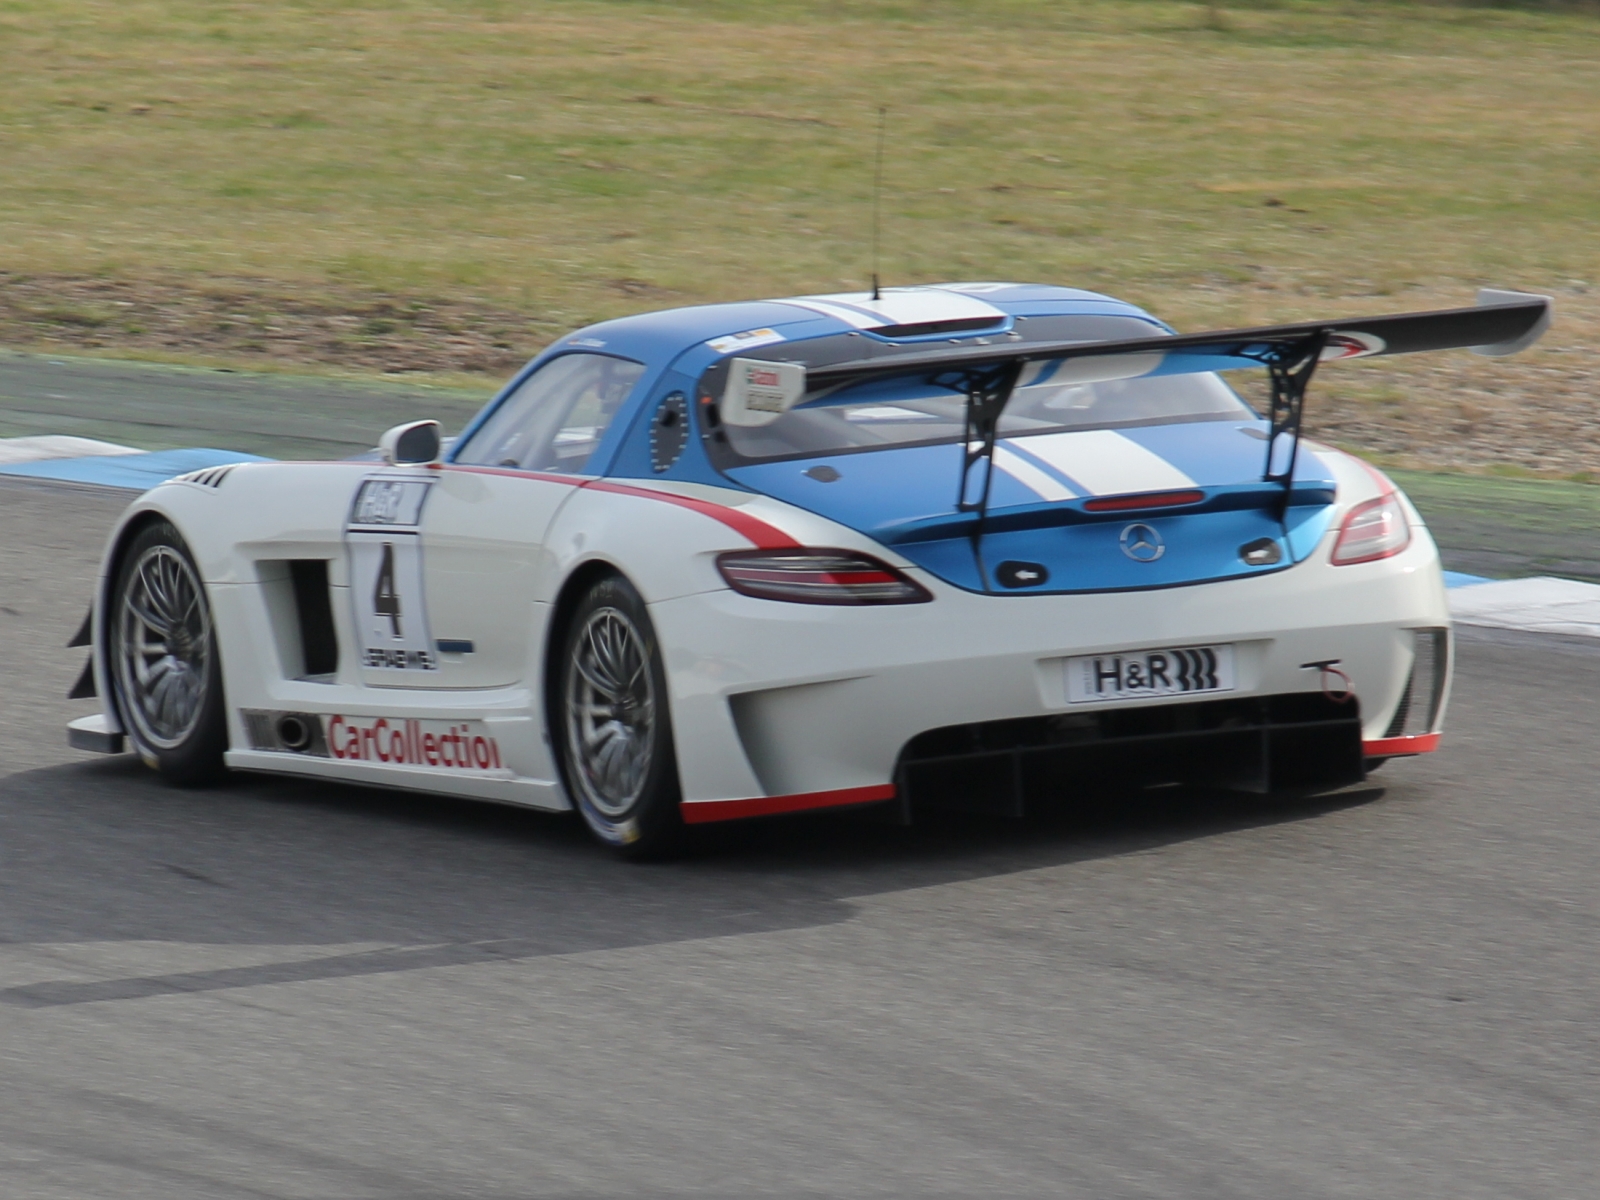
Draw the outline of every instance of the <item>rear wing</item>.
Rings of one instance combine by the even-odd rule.
[[[966,447],[958,496],[959,508],[981,514],[986,510],[997,426],[1016,386],[1049,367],[1051,382],[1078,383],[1256,367],[1268,369],[1272,383],[1271,423],[1263,481],[1281,484],[1286,507],[1295,466],[1306,387],[1321,362],[1461,348],[1492,356],[1511,355],[1535,343],[1550,326],[1551,299],[1542,295],[1483,289],[1474,307],[1121,340],[1030,343],[1020,341],[919,352],[890,352],[880,357],[816,366],[743,358],[731,362],[720,415],[728,424],[764,425],[790,409],[851,402],[841,394],[858,384],[904,378],[966,394]],[[982,480],[973,486],[974,467],[984,462]]]
[[[1550,299],[1542,295],[1483,289],[1474,307],[1102,342],[1016,343],[898,355],[807,369],[807,395],[862,382],[896,376],[924,376],[954,369],[970,370],[1007,364],[1090,359],[1123,359],[1119,362],[1104,362],[1084,371],[1085,381],[1222,370],[1264,366],[1321,336],[1320,361],[1465,348],[1490,356],[1510,355],[1530,346],[1550,327]]]

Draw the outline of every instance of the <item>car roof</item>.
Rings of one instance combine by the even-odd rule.
[[[1079,314],[1121,315],[1155,320],[1137,306],[1102,294],[1061,286],[996,282],[970,282],[883,288],[877,300],[869,292],[829,294],[685,307],[616,318],[579,329],[552,344],[542,356],[574,350],[602,351],[659,364],[704,344],[706,362],[748,346],[813,339],[857,332],[902,344],[920,340],[945,340],[955,331],[944,327],[954,322],[975,322],[988,313],[990,329],[1007,328],[1018,318]],[[705,363],[684,362],[683,367],[694,372]],[[899,333],[928,326],[928,333]],[[772,335],[763,341],[748,335]]]
[[[998,282],[956,283],[883,288],[877,297],[868,292],[828,294],[683,307],[638,314],[592,324],[560,338],[524,366],[464,429],[457,443],[462,445],[520,383],[554,357],[575,352],[601,353],[634,360],[647,367],[640,384],[605,435],[592,460],[603,474],[625,466],[618,458],[642,408],[667,374],[696,379],[712,364],[756,347],[761,357],[784,357],[781,345],[796,345],[795,358],[809,357],[799,346],[810,342],[814,354],[851,336],[904,347],[1012,332],[1013,326],[1033,318],[1090,315],[1133,317],[1169,333],[1171,329],[1133,304],[1093,292],[1060,286]]]

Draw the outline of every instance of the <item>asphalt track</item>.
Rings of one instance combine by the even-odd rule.
[[[252,373],[21,353],[0,349],[0,437],[68,434],[149,449],[207,446],[277,458],[339,458],[371,448],[385,429],[400,422],[431,417],[441,420],[452,435],[492,396],[492,389],[466,390],[426,386],[412,381],[374,382]]]
[[[1391,764],[1365,789],[1314,802],[1277,804],[1174,793],[1024,824],[952,823],[904,831],[831,820],[749,826],[689,862],[643,868],[613,862],[567,818],[256,777],[213,792],[168,789],[128,758],[98,759],[65,748],[61,723],[87,705],[62,701],[82,654],[60,649],[78,620],[103,530],[124,497],[91,489],[0,480],[0,624],[7,646],[0,711],[0,1193],[8,1198],[457,1197],[1441,1197],[1591,1197],[1600,1171],[1600,815],[1595,779],[1600,660],[1590,644],[1507,634],[1464,641],[1447,748],[1431,758]]]

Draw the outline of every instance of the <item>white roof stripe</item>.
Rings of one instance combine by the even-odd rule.
[[[1078,495],[1072,489],[1025,458],[1013,452],[1003,445],[997,445],[994,454],[995,465],[1006,474],[1044,499],[1051,502],[1071,499]]]
[[[889,326],[984,318],[1000,321],[1006,316],[1003,310],[972,296],[935,288],[897,288],[883,290],[879,299],[873,299],[871,293],[854,293],[787,298],[775,302],[811,310],[863,330]]]
[[[1168,461],[1114,430],[1092,430],[1039,435],[1011,439],[1011,445],[1057,470],[1095,495],[1111,495],[1196,487],[1195,481]]]

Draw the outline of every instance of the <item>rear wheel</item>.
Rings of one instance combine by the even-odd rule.
[[[145,762],[175,784],[192,785],[210,782],[223,775],[227,735],[219,658],[209,602],[193,558],[177,529],[163,520],[143,528],[128,546],[111,595],[108,617],[108,663],[117,711],[131,744]]]
[[[593,833],[602,841],[629,858],[660,857],[680,847],[684,829],[679,809],[680,794],[661,656],[643,599],[625,580],[611,576],[594,584],[578,605],[567,627],[560,659],[556,739],[568,794]]]

